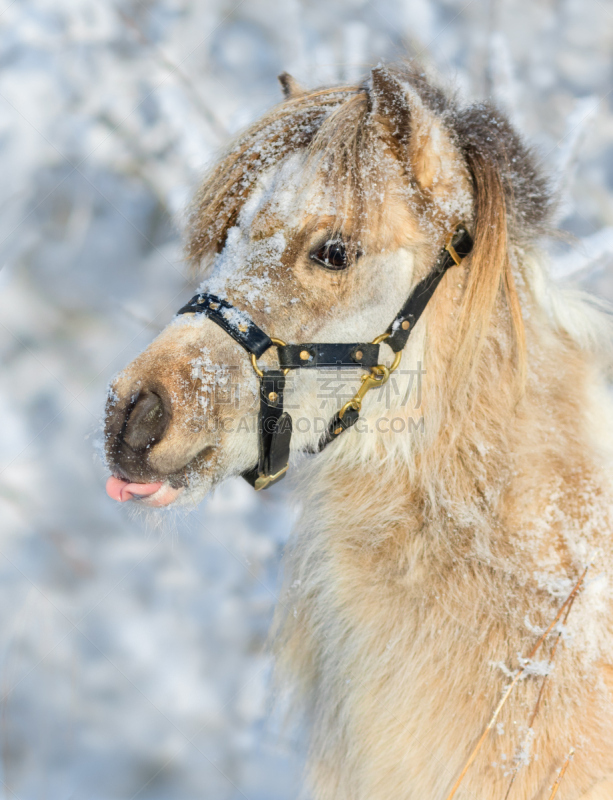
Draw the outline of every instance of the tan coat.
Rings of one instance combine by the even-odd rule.
[[[473,233],[476,248],[467,262],[447,273],[411,338],[389,390],[367,396],[362,423],[308,462],[298,454],[318,441],[313,426],[294,435],[296,492],[303,512],[287,551],[274,642],[281,687],[293,687],[293,698],[306,712],[312,733],[308,783],[316,800],[446,800],[514,673],[525,668],[454,796],[460,800],[546,800],[563,766],[557,800],[613,799],[612,410],[604,375],[610,331],[604,314],[577,295],[552,286],[533,240],[546,226],[549,197],[533,158],[501,115],[484,105],[462,109],[408,67],[376,68],[365,85],[306,92],[285,77],[287,100],[238,138],[206,181],[193,208],[189,246],[192,259],[206,273],[203,288],[226,296],[270,333],[289,341],[366,341],[384,331],[415,283],[425,275],[456,222],[463,218]],[[207,319],[178,319],[115,380],[108,415],[109,467],[128,481],[160,480],[184,503],[196,502],[216,483],[253,465],[258,448],[253,426],[257,381],[242,350]],[[168,427],[137,460],[121,462],[116,438],[143,386],[163,397]],[[338,397],[324,394],[316,373],[295,375],[294,419],[329,418],[338,408]],[[314,262],[312,254],[329,239],[344,242],[348,268],[332,273]],[[532,660],[524,660],[588,568],[565,624],[559,623]],[[232,368],[241,393],[235,405],[215,405],[213,389]],[[356,375],[344,377],[345,392],[359,382]]]

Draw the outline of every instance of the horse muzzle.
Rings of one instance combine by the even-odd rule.
[[[168,393],[162,385],[155,385],[146,388],[142,386],[120,398],[115,388],[111,390],[107,404],[105,430],[105,452],[111,476],[107,481],[106,489],[109,496],[119,502],[134,500],[148,506],[165,506],[174,501],[187,485],[188,466],[195,459],[189,454],[188,462],[177,467],[173,464],[170,472],[162,469],[154,463],[155,447],[163,441],[172,419],[172,404]]]

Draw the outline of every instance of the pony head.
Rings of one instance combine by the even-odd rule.
[[[524,337],[512,248],[530,240],[543,222],[547,209],[546,188],[529,155],[505,119],[486,104],[462,108],[407,65],[374,68],[365,84],[304,91],[289,75],[280,76],[286,100],[240,135],[205,180],[192,206],[187,249],[190,260],[203,279],[201,290],[224,298],[266,332],[287,342],[368,342],[383,332],[415,285],[427,275],[454,227],[462,221],[475,239],[471,257],[448,271],[404,352],[393,395],[375,391],[365,399],[363,411],[370,437],[351,430],[331,448],[339,458],[398,452],[406,459],[429,446],[447,414],[460,414],[469,407],[484,351],[498,347],[498,370],[510,369],[521,384]],[[246,472],[258,459],[258,377],[242,347],[202,314],[177,316],[149,347],[114,379],[108,396],[105,437],[110,495],[120,500],[137,498],[149,506],[198,500],[225,477]],[[321,422],[330,418],[359,385],[360,369],[342,374],[339,391],[329,370],[298,370],[289,376],[284,400],[295,421],[292,448],[298,451],[314,450],[322,432]],[[405,420],[414,410],[432,422],[424,436],[394,436],[389,425],[376,425],[383,410]],[[426,384],[418,394],[414,376],[417,363],[427,371]],[[261,368],[277,366],[273,347],[259,361]]]

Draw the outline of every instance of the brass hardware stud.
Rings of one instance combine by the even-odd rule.
[[[243,332],[243,333],[247,332],[248,328],[248,325],[244,324],[239,324],[238,327],[239,331]]]
[[[334,430],[334,435],[339,435],[342,431],[343,430],[342,427],[339,427]]]
[[[273,391],[268,394],[268,399],[272,404],[276,404],[279,398],[278,399],[278,394]]]
[[[404,320],[401,325],[401,326],[403,330],[407,330],[410,328],[410,324],[411,324],[409,320]]]
[[[311,356],[309,352],[306,350],[302,350],[299,355],[301,360],[306,361],[310,360]]]
[[[355,352],[355,356],[354,356],[356,360],[361,360],[363,357],[363,353],[360,349]]]
[[[219,309],[220,305],[219,303],[213,301],[209,303],[209,308],[213,309],[211,310],[215,310]]]

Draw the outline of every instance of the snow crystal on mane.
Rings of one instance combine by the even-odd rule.
[[[499,669],[507,678],[512,679],[516,676],[517,672],[516,670],[510,670],[504,662],[500,661],[495,662],[490,662],[490,666],[495,669]]]
[[[311,186],[304,189],[304,154],[297,153],[289,156],[280,163],[262,172],[257,178],[240,211],[236,224],[228,229],[223,249],[216,255],[204,281],[198,290],[214,293],[224,297],[234,290],[239,290],[249,306],[254,306],[266,312],[270,311],[266,301],[276,270],[282,266],[281,260],[287,245],[284,233],[280,230],[260,238],[251,238],[251,229],[260,213],[273,220],[277,219],[285,228],[298,225],[305,206],[310,213],[331,212],[330,204]]]
[[[536,735],[534,728],[530,727],[526,731],[524,738],[519,748],[514,755],[514,761],[516,770],[529,765],[532,759],[532,749]]]
[[[522,679],[532,676],[541,676],[545,677],[551,673],[553,666],[550,659],[546,658],[541,660],[532,659],[523,657],[518,653],[518,661],[520,666],[523,670]]]

